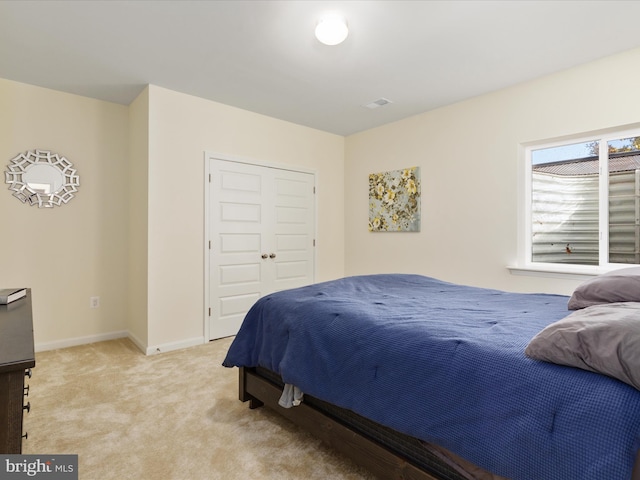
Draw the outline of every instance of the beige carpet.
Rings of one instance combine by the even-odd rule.
[[[368,474],[267,408],[252,410],[237,399],[237,369],[226,369],[220,365],[232,339],[217,340],[206,345],[145,357],[129,340],[121,339],[83,346],[38,353],[30,384],[31,412],[25,415],[25,428],[29,438],[22,443],[24,454],[79,454],[79,478],[85,480],[129,479],[177,480],[222,479],[275,479],[282,480],[373,479]]]

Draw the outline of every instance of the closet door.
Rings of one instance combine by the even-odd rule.
[[[306,173],[224,160],[210,159],[209,226],[210,237],[209,248],[209,338],[214,339],[236,334],[246,313],[259,297],[276,291],[313,283],[314,267],[314,254],[313,250],[315,222],[314,175]]]
[[[272,169],[272,175],[269,181],[270,186],[273,190],[273,223],[268,227],[273,231],[268,235],[269,245],[269,256],[272,261],[266,279],[269,283],[268,289],[269,293],[281,290],[293,288],[313,283],[314,273],[314,243],[315,219],[314,176],[310,174],[286,170]]]

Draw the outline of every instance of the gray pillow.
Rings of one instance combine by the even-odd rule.
[[[563,319],[546,327],[533,338],[525,349],[526,356],[536,359],[596,372],[616,378],[640,390],[640,302],[624,302],[592,306],[572,313]]]
[[[568,303],[568,309],[572,310],[576,310],[590,306],[600,304],[619,302],[640,302],[640,267],[631,267],[617,270],[607,273],[586,281],[579,285],[573,293]]]

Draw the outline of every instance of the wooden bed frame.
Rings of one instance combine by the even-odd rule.
[[[420,480],[467,480],[473,477],[469,474],[461,474],[451,469],[451,465],[430,455],[429,462],[437,462],[434,472],[403,454],[402,449],[393,448],[350,423],[337,418],[330,412],[325,411],[322,407],[323,402],[311,401],[312,397],[305,396],[305,401],[293,408],[283,408],[278,403],[281,396],[283,386],[276,374],[259,369],[243,367],[239,369],[239,399],[243,402],[248,402],[251,409],[267,406],[318,438],[332,448],[348,457],[357,464],[367,469],[381,479]],[[640,480],[640,450],[636,457],[635,466],[631,480]],[[441,467],[447,473],[443,476],[435,472]],[[423,450],[428,455],[428,447]]]
[[[313,435],[335,450],[340,452],[358,464],[381,478],[409,480],[439,480],[443,478],[455,480],[467,480],[471,477],[458,475],[453,470],[448,476],[442,477],[427,471],[407,458],[399,451],[391,449],[383,443],[364,432],[336,418],[310,402],[310,398],[305,395],[305,401],[293,408],[284,408],[277,404],[282,394],[282,385],[272,378],[268,378],[254,368],[240,367],[239,372],[239,399],[244,402],[248,401],[251,409],[267,406]],[[451,470],[450,466],[443,464],[441,468]]]

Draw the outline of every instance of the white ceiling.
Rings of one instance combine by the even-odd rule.
[[[150,1],[14,1],[0,0],[0,77],[128,105],[148,83],[342,135],[351,134],[640,46],[640,1],[546,1],[503,0],[439,1]],[[339,11],[347,18],[351,33],[343,44],[331,47],[320,44],[312,35],[318,18],[326,11]],[[372,110],[362,106],[383,97],[394,103]]]

